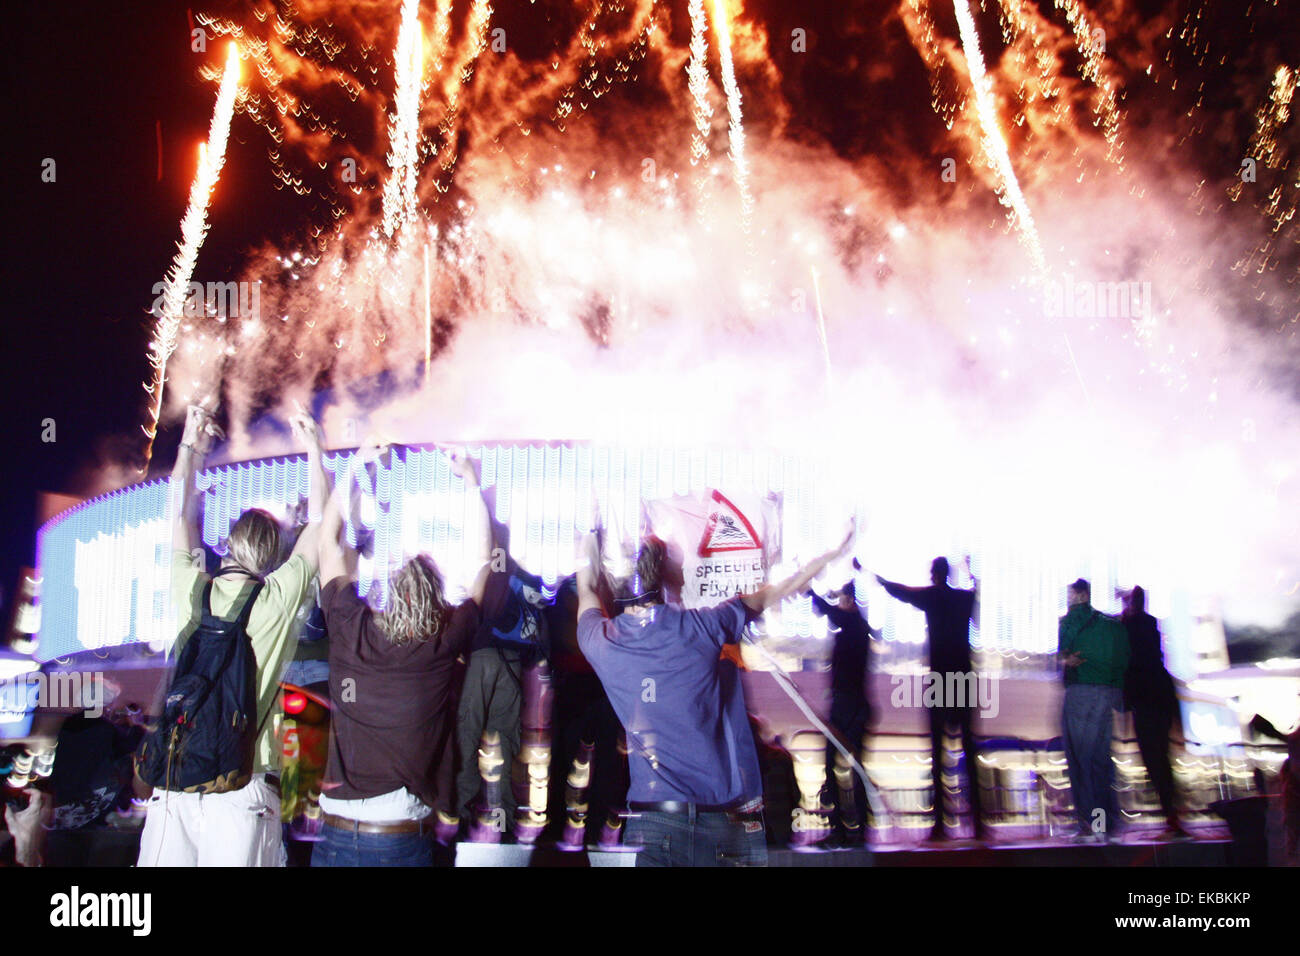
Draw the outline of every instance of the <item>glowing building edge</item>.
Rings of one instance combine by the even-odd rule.
[[[781,567],[768,569],[771,577],[821,551],[841,533],[847,513],[871,511],[831,463],[774,451],[553,442],[470,445],[481,461],[481,480],[495,506],[494,518],[508,529],[511,556],[552,587],[576,569],[576,544],[591,522],[593,498],[607,519],[613,512],[627,526],[636,521],[644,502],[714,489],[780,497]],[[858,576],[858,593],[881,637],[876,668],[896,673],[925,667],[923,615],[883,595],[869,571],[920,582],[933,554],[970,555],[981,584],[980,615],[971,635],[981,669],[994,675],[1021,672],[1047,674],[1056,644],[1056,620],[1064,610],[1064,584],[1081,574],[1093,582],[1094,603],[1104,611],[1116,612],[1115,587],[1139,582],[1122,579],[1127,563],[1104,553],[1077,555],[1046,554],[984,529],[929,532],[883,511],[864,525],[858,550],[868,568]],[[38,533],[39,570],[44,579],[38,658],[45,661],[89,650],[143,642],[161,650],[173,640],[178,626],[169,596],[171,551],[166,478],[125,488],[92,500],[52,519]],[[344,524],[348,544],[370,539],[358,566],[358,590],[379,607],[385,604],[388,572],[416,553],[428,553],[440,565],[453,599],[465,593],[478,544],[464,533],[477,502],[435,446],[406,446],[362,469],[351,450],[326,453],[327,471],[356,478],[362,490]],[[232,525],[247,508],[262,507],[291,525],[305,510],[308,479],[305,457],[292,456],[216,465],[195,479],[202,500],[203,544],[220,556]],[[1223,666],[1221,630],[1205,637],[1205,605],[1161,582],[1145,581],[1165,631],[1171,671],[1186,679]],[[801,596],[788,602],[774,622],[783,664],[798,668],[802,657],[825,659],[826,620],[813,614],[810,600]]]

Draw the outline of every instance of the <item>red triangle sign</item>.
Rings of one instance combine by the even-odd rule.
[[[724,552],[761,550],[760,540],[752,525],[740,510],[718,490],[714,489],[711,494],[716,506],[710,513],[699,548],[699,556],[705,557]]]

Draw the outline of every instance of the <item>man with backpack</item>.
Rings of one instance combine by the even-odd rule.
[[[1080,578],[1067,587],[1068,612],[1059,622],[1058,647],[1065,685],[1062,726],[1064,746],[1080,841],[1104,843],[1114,833],[1119,814],[1113,785],[1114,769],[1111,753],[1114,711],[1121,709],[1123,685],[1130,655],[1128,636],[1122,622],[1101,613],[1090,605],[1090,582]]]
[[[232,528],[219,572],[210,576],[203,571],[203,551],[198,534],[193,480],[214,435],[222,434],[206,408],[191,405],[171,479],[173,526],[172,593],[182,624],[176,645],[177,664],[158,725],[146,736],[137,759],[137,774],[153,788],[141,837],[138,866],[280,866],[286,863],[281,836],[278,761],[271,718],[277,701],[279,676],[293,652],[296,618],[316,574],[317,542],[325,486],[319,431],[306,413],[290,420],[295,435],[307,445],[310,477],[309,518],[288,559],[281,563],[281,528],[273,516],[257,508],[243,513]]]

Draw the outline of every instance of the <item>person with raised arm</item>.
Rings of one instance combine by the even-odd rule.
[[[466,601],[456,606],[450,602],[442,573],[428,554],[415,554],[390,576],[384,610],[374,611],[358,595],[340,536],[343,508],[352,478],[341,473],[325,514],[320,544],[321,603],[330,640],[329,682],[332,713],[326,771],[322,781],[323,840],[313,848],[312,866],[432,866],[435,840],[449,839],[455,830],[453,771],[457,658],[466,651],[481,622],[481,608],[491,560],[491,530],[486,506],[475,509],[465,537],[477,543],[473,581]],[[453,454],[451,470],[482,501],[476,464],[466,453]],[[378,446],[371,445],[360,454],[364,459],[379,454]]]
[[[848,552],[852,530],[842,543],[784,580],[732,598],[714,607],[689,609],[664,602],[666,545],[653,535],[643,539],[628,572],[608,581],[603,574],[598,535],[585,537],[577,579],[579,646],[601,681],[627,734],[631,784],[628,791],[629,818],[625,843],[639,847],[637,866],[727,866],[766,865],[767,855],[759,765],[737,667],[720,654],[724,645],[737,642],[748,623],[793,594],[799,593],[832,562]],[[623,613],[611,617],[601,599],[603,591]]]
[[[815,614],[826,617],[833,632],[833,646],[830,665],[831,704],[828,716],[830,727],[845,748],[856,754],[864,748],[864,736],[873,722],[873,710],[869,694],[870,668],[870,644],[873,632],[867,620],[864,607],[858,604],[855,582],[851,579],[824,599],[811,589],[807,592]],[[856,846],[865,843],[865,790],[835,747],[828,741],[826,751],[826,772],[828,792],[824,793],[823,804],[834,803],[837,811],[837,833],[843,845]]]
[[[933,784],[933,822],[928,842],[941,843],[946,840],[944,817],[943,755],[948,727],[956,725],[960,733],[968,784],[967,791],[975,838],[978,842],[986,839],[978,770],[978,752],[973,731],[976,679],[969,642],[970,623],[977,617],[979,587],[971,569],[970,557],[966,557],[966,569],[973,585],[969,590],[950,587],[950,562],[940,555],[931,562],[931,584],[927,586],[909,586],[889,581],[876,574],[876,579],[889,595],[922,611],[926,618],[930,675],[942,691],[933,706],[928,704],[931,744],[931,772]]]
[[[295,619],[316,574],[317,542],[325,483],[318,427],[305,412],[290,418],[291,431],[306,445],[310,479],[308,521],[282,564],[281,524],[264,509],[245,510],[231,529],[219,571],[207,575],[196,520],[198,498],[193,480],[214,438],[223,436],[209,408],[190,405],[171,480],[173,540],[171,593],[182,627],[174,648],[180,660],[188,642],[210,619],[243,621],[253,658],[251,682],[256,716],[250,730],[252,753],[244,763],[252,771],[194,786],[155,787],[147,803],[138,866],[284,866],[286,859],[281,836],[278,751],[270,718],[279,693],[278,678],[294,651]],[[235,674],[228,679],[238,684],[243,678]],[[209,737],[194,746],[208,746]]]

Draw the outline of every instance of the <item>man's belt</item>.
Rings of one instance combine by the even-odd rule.
[[[423,818],[419,820],[406,820],[377,822],[359,821],[326,813],[322,815],[324,824],[342,830],[354,833],[383,834],[399,834],[432,832],[433,824],[431,818]]]
[[[755,816],[761,813],[763,808],[761,799],[730,803],[721,805],[697,804],[679,801],[637,802],[628,802],[629,810],[641,812],[656,812],[677,814],[724,813],[735,816]]]

